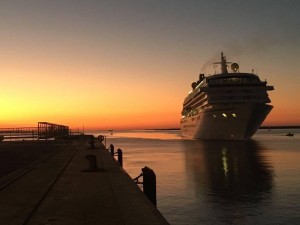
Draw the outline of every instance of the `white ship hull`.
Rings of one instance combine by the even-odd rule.
[[[247,140],[253,136],[271,110],[272,110],[273,106],[261,103],[242,103],[240,104],[225,104],[213,105],[211,108],[200,110],[198,114],[196,115],[183,118],[180,123],[182,136],[198,139],[208,139],[231,140]]]

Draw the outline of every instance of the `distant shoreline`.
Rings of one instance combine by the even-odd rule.
[[[300,129],[300,126],[263,126],[258,129]]]
[[[294,126],[289,126],[285,125],[287,126],[262,126],[258,129],[300,129],[300,125]],[[160,131],[169,130],[180,130],[180,128],[159,128],[155,129],[145,129],[148,130],[156,130]]]

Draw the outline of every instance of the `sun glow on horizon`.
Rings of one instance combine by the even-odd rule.
[[[261,3],[257,11],[243,11],[240,23],[235,16],[240,13],[237,8],[243,8],[246,3],[240,2],[233,7],[225,5],[226,10],[216,9],[210,2],[202,3],[196,1],[172,4],[167,1],[154,2],[144,1],[139,4],[125,1],[118,3],[111,1],[75,1],[70,4],[64,1],[54,4],[50,1],[34,1],[29,2],[17,1],[7,1],[1,5],[0,16],[2,28],[0,32],[1,49],[0,60],[1,89],[0,94],[0,127],[15,126],[31,126],[40,121],[66,125],[77,128],[84,126],[88,128],[114,129],[157,128],[179,127],[183,100],[190,89],[190,84],[198,78],[198,74],[208,70],[207,66],[218,60],[219,52],[224,50],[229,61],[238,62],[241,70],[250,72],[253,67],[262,79],[267,78],[268,84],[274,85],[275,90],[270,92],[271,103],[274,107],[264,124],[271,125],[300,124],[300,107],[297,95],[300,81],[298,60],[300,55],[296,47],[299,41],[295,20],[299,14],[297,10],[285,4],[276,5],[269,11],[269,4]],[[283,20],[278,20],[278,12],[285,16]],[[264,18],[258,13],[264,8]],[[232,29],[244,32],[229,32]],[[256,8],[256,4],[248,3]],[[253,26],[258,23],[262,26]]]

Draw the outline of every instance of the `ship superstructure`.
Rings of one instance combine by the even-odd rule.
[[[239,73],[239,64],[227,62],[225,56],[221,52],[221,61],[216,63],[221,65],[221,73],[205,77],[204,73],[199,75],[199,80],[192,83],[192,90],[185,99],[183,104],[182,117],[180,123],[181,131],[182,135],[190,138],[209,139],[238,140],[247,140],[255,133],[274,106],[269,105],[270,101],[267,91],[274,90],[274,86],[269,86],[266,81],[261,81],[258,76],[252,73]],[[228,72],[228,64],[230,65],[232,72]]]

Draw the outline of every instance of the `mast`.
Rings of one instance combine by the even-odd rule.
[[[228,74],[227,65],[228,64],[232,63],[231,62],[227,62],[226,59],[226,58],[223,53],[222,51],[221,53],[221,62],[216,62],[213,64],[221,64],[221,74]]]
[[[228,71],[227,68],[227,64],[225,56],[224,57],[223,52],[221,52],[221,73],[226,73],[227,75]]]

